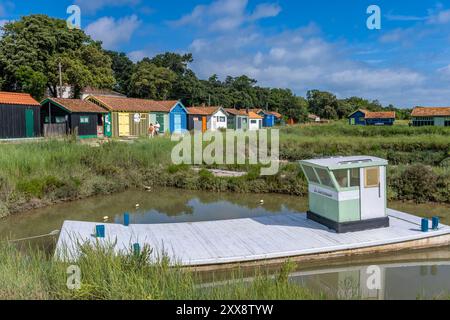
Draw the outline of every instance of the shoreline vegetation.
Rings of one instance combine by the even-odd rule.
[[[203,300],[276,299],[326,299],[324,293],[315,293],[289,281],[289,274],[293,271],[295,264],[287,262],[274,275],[262,270],[255,270],[252,281],[247,281],[245,276],[239,271],[234,272],[228,281],[217,284],[205,285],[200,274],[181,267],[171,265],[169,260],[163,257],[159,260],[148,264],[151,248],[144,248],[138,253],[130,253],[117,256],[110,247],[98,246],[83,247],[81,257],[75,262],[80,271],[80,287],[75,290],[68,289],[68,268],[71,263],[58,261],[45,253],[36,249],[21,251],[15,246],[6,242],[0,242],[0,299],[65,300],[135,300]]]
[[[224,165],[204,166],[197,173],[188,165],[171,165],[171,151],[176,142],[172,142],[169,137],[159,137],[154,139],[140,138],[131,143],[113,141],[94,146],[88,143],[79,143],[72,136],[62,140],[49,140],[15,144],[0,144],[0,217],[64,201],[78,200],[92,196],[111,194],[133,188],[174,187],[184,189],[242,193],[278,193],[302,196],[307,195],[307,183],[296,161],[302,159],[327,156],[366,154],[388,159],[390,164],[388,174],[388,199],[421,202],[450,203],[450,128],[425,127],[413,128],[405,126],[381,127],[358,127],[339,122],[326,125],[302,125],[283,127],[280,131],[280,158],[283,162],[277,175],[264,177],[259,175],[260,166],[254,165]],[[248,172],[243,177],[216,177],[204,168],[216,168]]]

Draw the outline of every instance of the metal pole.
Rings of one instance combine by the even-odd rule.
[[[59,92],[60,90],[60,96],[58,97],[62,98],[62,69],[61,62],[59,62],[59,76],[60,88]]]

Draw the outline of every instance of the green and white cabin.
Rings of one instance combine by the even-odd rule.
[[[386,227],[390,226],[386,210],[386,172],[388,160],[370,156],[350,156],[348,157],[334,157],[299,161],[308,182],[309,200],[309,209],[307,217],[328,227],[339,233]]]

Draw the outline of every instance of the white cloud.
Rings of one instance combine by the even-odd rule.
[[[282,10],[282,9],[278,4],[264,3],[263,4],[259,4],[255,9],[253,13],[250,15],[249,19],[252,20],[256,20],[264,18],[274,17],[278,15]]]
[[[216,73],[223,79],[228,75],[235,76],[245,74],[258,80],[259,85],[265,86],[290,88],[299,95],[305,95],[306,91],[312,89],[327,90],[336,93],[339,97],[360,96],[370,99],[377,99],[386,104],[392,103],[404,107],[423,104],[437,104],[450,99],[450,91],[444,89],[450,85],[450,77],[448,82],[443,81],[440,86],[431,87],[429,79],[434,76],[429,73],[425,74],[411,67],[390,65],[385,60],[380,63],[367,63],[353,59],[355,49],[348,44],[340,42],[332,42],[325,39],[316,25],[310,25],[303,28],[276,33],[270,36],[247,29],[240,29],[215,37],[197,39],[192,42],[191,49],[200,48],[193,51],[195,59],[192,67],[202,79]],[[376,52],[370,47],[366,47],[367,52]],[[440,95],[431,97],[430,92]]]
[[[3,31],[2,29],[5,24],[11,21],[12,20],[0,19],[0,37],[2,37],[4,32]]]
[[[103,41],[103,46],[108,49],[115,49],[120,46],[120,44],[128,42],[134,33],[141,23],[141,22],[136,15],[133,15],[115,20],[116,19],[112,17],[102,17],[90,24],[85,28],[85,32],[89,35],[95,40]]]
[[[100,9],[101,9],[108,6],[112,7],[113,6],[117,7],[118,6],[132,6],[136,5],[141,1],[139,0],[76,0],[75,3],[76,4],[80,7],[82,14],[85,13],[90,13],[88,14],[94,13]]]
[[[190,13],[183,16],[179,19],[170,23],[174,26],[183,26],[188,25],[205,26],[211,31],[227,31],[235,29],[247,23],[256,21],[264,18],[275,17],[281,12],[281,8],[279,5],[269,3],[259,4],[252,13],[247,13],[248,0],[217,0],[207,5],[197,5]]]
[[[430,15],[427,22],[431,24],[436,24],[440,25],[450,23],[450,10],[443,10],[439,11],[434,14]]]
[[[130,59],[135,63],[143,59],[144,58],[149,56],[145,50],[135,50],[137,51],[132,51],[127,54]]]

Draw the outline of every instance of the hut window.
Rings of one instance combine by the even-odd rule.
[[[83,124],[88,124],[89,122],[89,117],[87,116],[81,116],[80,119],[80,123]]]
[[[56,116],[55,119],[55,123],[64,123],[66,120],[67,119],[63,116]]]
[[[349,181],[348,174],[348,170],[344,169],[339,169],[341,170],[334,170],[333,172],[334,176],[340,187],[345,188],[349,187]]]
[[[252,125],[253,124],[256,124],[257,122],[257,120],[251,120]]]
[[[358,186],[359,188],[360,184],[360,169],[358,168],[352,168],[354,169],[350,169],[350,187],[354,187]]]
[[[303,168],[308,180],[311,182],[316,183],[320,183],[313,168],[312,167],[303,165]]]
[[[334,185],[332,181],[328,171],[324,169],[320,168],[317,168],[315,169],[318,175],[322,185],[335,188],[334,187]]]
[[[379,183],[379,167],[373,167],[369,168],[365,168],[365,187],[367,188],[374,187],[378,187]]]

